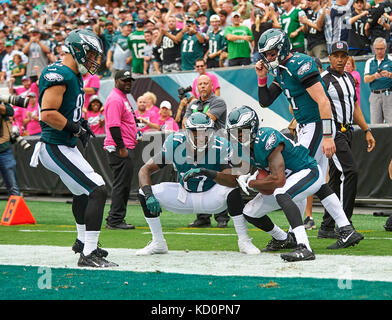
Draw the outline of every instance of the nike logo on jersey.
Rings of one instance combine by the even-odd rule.
[[[296,63],[300,64],[305,60],[300,60],[302,61],[300,61]]]
[[[351,236],[353,233],[354,235],[354,231],[347,236],[347,237],[342,239],[343,243],[346,243]]]
[[[264,142],[265,141],[267,137],[266,136],[260,141]]]

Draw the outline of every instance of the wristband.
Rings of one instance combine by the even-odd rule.
[[[69,120],[67,120],[66,124],[62,130],[63,131],[65,131],[69,132],[74,135],[78,135],[80,133],[81,129],[81,127],[79,123],[78,122],[74,122]]]
[[[258,85],[265,86],[267,83],[267,75],[266,77],[260,78],[258,78]]]
[[[365,130],[364,129],[365,135],[367,132],[371,132],[371,129],[369,128]]]
[[[322,123],[323,129],[322,127],[323,136],[332,136],[332,119],[322,119]]]
[[[146,185],[141,188],[144,194],[146,199],[147,199],[152,196],[153,196],[153,194],[152,189],[150,185]]]

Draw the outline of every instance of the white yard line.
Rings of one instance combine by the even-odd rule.
[[[228,276],[292,277],[332,278],[338,281],[356,280],[383,281],[392,282],[392,256],[359,256],[337,255],[316,255],[316,260],[312,261],[292,263],[283,262],[278,254],[265,253],[257,255],[247,255],[237,252],[175,251],[170,250],[168,254],[148,256],[135,256],[136,249],[123,249],[113,248],[109,250],[109,260],[118,263],[119,267],[112,270],[144,272],[164,272],[190,274]],[[76,268],[78,256],[72,252],[70,247],[13,245],[0,245],[0,273],[3,265],[43,266],[57,268]]]

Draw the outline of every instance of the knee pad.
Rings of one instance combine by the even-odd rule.
[[[230,216],[237,216],[243,213],[244,205],[245,207],[239,188],[236,188],[229,193],[227,197],[227,203],[228,209]]]

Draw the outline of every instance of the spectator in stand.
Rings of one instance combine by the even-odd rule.
[[[386,53],[387,51],[387,43],[385,39],[380,37],[380,38],[375,39],[373,46],[376,55],[366,61],[364,71],[364,82],[369,83],[371,91],[369,99],[370,107],[371,124],[384,123],[392,124],[392,94],[391,90],[392,86],[392,61]]]
[[[219,59],[224,50],[227,46],[226,39],[224,36],[224,32],[220,26],[220,18],[217,14],[210,16],[210,27],[211,31],[208,34],[206,40],[208,43],[208,50],[206,51],[204,60],[208,61],[207,62],[207,68],[215,68],[220,67],[219,63]]]
[[[282,9],[283,7],[284,11],[280,17],[280,24],[283,31],[287,34],[292,45],[292,51],[297,52],[305,53],[305,49],[304,34],[303,30],[304,26],[300,22],[299,18],[306,15],[303,10],[294,6],[294,0],[283,0]]]
[[[38,80],[37,70],[34,66],[38,66],[38,73],[40,74],[43,69],[49,64],[48,54],[50,54],[50,49],[41,38],[41,32],[36,28],[31,28],[29,31],[29,41],[26,45],[22,50],[23,52],[28,58],[26,74],[34,81]]]
[[[14,88],[12,80],[10,83],[9,92],[11,94],[15,94],[23,97],[27,97],[27,96],[30,92],[34,92],[38,98],[39,93],[39,89],[37,83],[38,82],[32,82],[30,78],[27,76],[23,76],[22,79],[22,86],[17,88]]]
[[[88,72],[86,72],[83,76],[82,74],[83,82],[83,89],[85,93],[84,112],[86,112],[90,102],[91,97],[99,94],[100,84],[100,79],[98,75],[96,74],[92,75]]]
[[[128,37],[131,32],[132,23],[128,22],[124,22],[121,26],[121,34],[118,34],[113,40],[112,47],[108,50],[106,64],[107,68],[112,72],[112,75],[115,75],[118,70],[131,70],[132,53],[128,46]]]
[[[195,67],[196,70],[199,74],[197,78],[193,81],[192,88],[192,95],[197,98],[201,97],[200,96],[197,87],[198,80],[200,76],[205,75],[209,76],[212,82],[213,89],[213,93],[217,96],[220,96],[220,85],[217,76],[206,71],[207,67],[205,62],[202,58],[196,60]]]
[[[353,6],[351,13],[351,17],[349,21],[351,28],[349,31],[348,39],[349,51],[350,56],[355,56],[366,55],[371,53],[370,45],[369,30],[366,30],[365,28],[368,18],[369,12],[365,8],[366,0],[355,0]]]
[[[331,4],[330,11],[330,15],[332,35],[332,43],[343,41],[348,42],[348,37],[349,31],[351,26],[349,20],[351,16],[351,8],[354,0],[336,0],[336,2]]]
[[[176,19],[174,16],[170,16],[167,20],[167,29],[162,26],[160,34],[156,41],[156,45],[162,47],[163,58],[162,59],[162,73],[177,72],[181,70],[181,59],[180,42],[169,37],[169,35],[174,36],[181,32],[184,33],[184,32],[176,28]]]
[[[158,29],[154,29],[153,32],[153,39],[154,43],[152,59],[153,71],[153,72],[161,75],[162,71],[163,50],[161,45],[157,45],[157,39],[159,38],[160,34],[160,30]]]
[[[388,1],[382,0],[374,0],[375,5],[371,9],[368,16],[368,20],[366,25],[365,30],[369,32],[371,43],[373,46],[375,39],[380,37],[385,39],[387,43],[387,53],[389,52],[390,34],[390,22],[391,16],[392,7],[391,9],[392,4]]]
[[[206,15],[203,11],[199,11],[196,16],[197,26],[198,31],[202,34],[206,34],[209,26],[207,23],[208,19]]]
[[[251,30],[247,27],[241,25],[241,16],[239,12],[233,12],[232,17],[233,25],[225,28],[224,34],[227,40],[228,44],[228,62],[229,66],[234,66],[249,65],[251,62],[251,54],[250,45],[253,40],[253,36]]]
[[[151,31],[147,30],[144,33],[144,38],[146,42],[146,44],[144,48],[144,52],[143,56],[144,60],[143,73],[145,75],[154,73],[153,56],[153,52],[155,45],[154,41],[153,40],[153,35]]]
[[[238,11],[241,15],[241,19],[244,20],[249,19],[250,17],[251,12],[253,8],[253,7],[252,3],[247,0],[240,0],[236,2],[239,3],[235,6],[233,8],[234,11]]]
[[[14,62],[13,61],[13,57],[16,53],[17,54],[21,55],[22,59],[22,63],[27,64],[28,60],[27,56],[21,51],[15,49],[14,46],[14,42],[12,41],[6,41],[5,43],[5,47],[6,53],[3,58],[2,63],[2,68],[0,76],[0,82],[7,82],[10,80],[12,67]]]
[[[165,100],[161,102],[160,107],[160,115],[159,122],[160,130],[163,131],[175,132],[179,131],[179,127],[172,116],[172,107],[170,102]]]
[[[345,66],[345,71],[349,72],[353,77],[355,82],[355,86],[357,98],[358,105],[360,106],[360,92],[361,76],[359,72],[357,71],[356,70],[356,66],[354,58],[352,56],[348,56],[348,58],[347,62]]]
[[[95,135],[105,134],[105,119],[103,113],[103,104],[99,98],[98,95],[94,95],[90,97],[89,103],[87,109],[85,113],[85,118],[88,122],[92,131],[93,131]]]
[[[16,86],[21,86],[22,84],[22,77],[25,75],[26,71],[26,65],[22,63],[22,59],[20,54],[15,54],[13,58],[13,65],[11,69],[11,76],[10,80],[12,78],[14,79],[13,84]]]
[[[261,2],[256,4],[254,9],[251,14],[255,17],[254,22],[251,26],[251,30],[253,35],[254,41],[252,56],[252,63],[256,63],[259,59],[258,46],[257,44],[262,33],[267,30],[273,28],[280,28],[280,24],[274,11],[272,7],[266,6]]]
[[[121,34],[121,32],[115,29],[112,21],[108,19],[105,23],[105,27],[101,36],[102,41],[103,43],[105,55],[103,56],[107,59],[109,49],[113,46],[113,41],[117,35]],[[107,67],[107,63],[108,59],[102,62],[101,69],[99,73],[99,74],[103,76],[108,76],[110,75],[110,71]]]
[[[25,129],[25,134],[23,135],[28,135],[32,136],[41,134],[41,129],[39,121],[39,106],[37,97],[35,93],[34,92],[30,92],[27,96],[29,99],[29,103],[27,109],[24,109],[24,116],[23,125]]]
[[[157,117],[159,117],[159,111],[160,111],[159,107],[156,106],[157,101],[157,97],[156,96],[153,92],[149,91],[148,91],[143,94],[146,100],[146,109]]]
[[[144,27],[145,21],[142,19],[138,19],[136,23],[136,30],[129,36],[128,41],[128,46],[132,53],[132,74],[144,74],[144,53],[146,42],[144,35]]]
[[[222,10],[220,11],[219,11],[218,15],[220,18],[221,24],[220,24],[222,28],[224,28],[230,25],[229,24],[227,17],[228,17],[228,14],[226,10]]]
[[[158,115],[154,112],[147,110],[147,98],[143,95],[138,97],[136,102],[137,104],[137,109],[135,112],[138,121],[137,125],[139,130],[143,133],[144,133],[151,130],[152,129],[157,129],[156,125],[159,123],[159,112]]]
[[[307,41],[307,54],[313,57],[316,57],[320,59],[324,58],[328,56],[328,50],[324,32],[324,23],[325,11],[321,7],[320,0],[311,0],[309,9],[305,11],[307,16],[302,16],[299,18],[300,22],[304,25],[304,29],[305,37]]]

